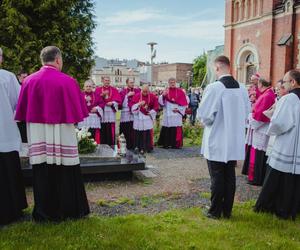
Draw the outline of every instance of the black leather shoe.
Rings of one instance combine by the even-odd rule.
[[[205,211],[203,212],[204,216],[205,216],[210,219],[212,219],[216,220],[220,219],[220,216],[216,216],[207,211]]]

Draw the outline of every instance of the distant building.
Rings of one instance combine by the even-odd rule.
[[[150,84],[152,80],[152,66],[148,65],[140,65],[138,69],[140,73],[140,81],[143,85],[145,83]]]
[[[110,77],[112,85],[118,87],[122,87],[126,85],[126,79],[130,79],[134,80],[136,85],[139,85],[145,83],[150,84],[154,86],[158,86],[162,87],[167,83],[169,78],[174,77],[178,83],[187,82],[188,80],[188,72],[192,72],[192,68],[193,64],[183,63],[179,63],[167,64],[169,63],[156,64],[152,66],[148,63],[144,63],[136,60],[120,60],[118,59],[110,60],[103,58],[97,57],[95,60],[95,66],[91,73],[91,78],[95,81],[96,85],[101,85],[104,77]]]
[[[188,72],[192,72],[193,64],[183,63],[174,63],[170,64],[163,64],[153,65],[152,74],[152,81],[153,85],[160,86],[161,86],[165,85],[168,81],[168,79],[172,77],[176,78],[177,82],[180,83],[184,82],[188,82],[189,79]]]
[[[96,85],[101,85],[104,77],[110,77],[111,84],[116,87],[125,87],[127,79],[132,79],[136,85],[140,85],[140,73],[138,67],[140,63],[136,60],[109,60],[102,58],[96,57],[96,64],[92,71],[91,76]]]
[[[240,82],[249,83],[250,78],[253,73],[258,72],[265,78],[272,81],[274,83],[283,77],[284,73],[292,68],[300,69],[300,0],[226,0],[225,38],[225,55],[229,56],[233,65],[232,73]]]

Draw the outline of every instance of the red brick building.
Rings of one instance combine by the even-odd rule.
[[[258,72],[265,78],[270,80],[274,83],[278,80],[282,78],[285,72],[293,68],[300,68],[300,0],[226,0],[225,38],[225,54],[230,58],[233,65],[233,74],[239,81],[249,83],[249,78],[254,72]]]

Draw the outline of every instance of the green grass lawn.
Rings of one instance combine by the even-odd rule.
[[[253,203],[237,204],[234,209],[234,217],[230,220],[222,220],[218,221],[206,219],[200,212],[198,208],[183,210],[177,210],[166,212],[152,216],[140,215],[133,215],[117,217],[103,217],[91,216],[90,218],[58,224],[37,224],[30,222],[23,222],[0,229],[0,249],[123,249],[241,249],[300,249],[300,223],[299,218],[296,222],[279,220],[271,215],[254,213],[251,208]]]

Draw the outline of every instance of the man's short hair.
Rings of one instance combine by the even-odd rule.
[[[231,67],[230,66],[230,62],[229,58],[223,55],[222,56],[218,56],[215,60],[214,62],[217,63],[219,63],[225,66]]]
[[[300,72],[297,70],[291,70],[290,72],[289,70],[289,75],[292,79],[296,81],[299,86],[300,84]]]
[[[171,76],[168,80],[168,82],[171,81],[176,81],[176,78],[172,77]]]
[[[272,85],[271,82],[266,80],[267,79],[261,78],[260,77],[259,82],[265,87],[270,87]]]
[[[43,48],[40,54],[40,58],[43,64],[54,62],[57,57],[62,55],[62,54],[59,48],[55,46],[48,46],[44,48]]]

